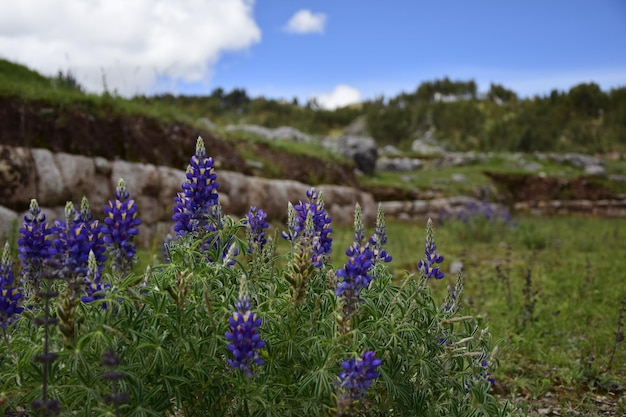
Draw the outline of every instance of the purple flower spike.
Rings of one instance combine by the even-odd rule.
[[[105,296],[104,292],[111,288],[111,285],[102,283],[100,274],[95,255],[92,250],[89,255],[88,270],[88,275],[84,278],[85,286],[85,294],[87,295],[81,297],[82,302],[89,303],[104,298]],[[102,307],[106,310],[106,303],[102,303]]]
[[[14,321],[19,314],[23,311],[23,307],[19,305],[22,295],[14,283],[13,264],[10,255],[9,243],[6,243],[2,254],[2,258],[0,262],[0,327],[5,328]]]
[[[306,228],[307,218],[310,214],[312,218],[312,230],[307,232],[311,234],[308,238],[312,239],[313,251],[314,252],[312,262],[316,267],[320,267],[325,264],[332,251],[332,239],[330,236],[332,232],[331,224],[332,220],[325,210],[322,195],[312,188],[305,192],[309,200],[308,202],[299,201],[299,203],[293,207],[294,216],[292,228],[288,233],[283,232],[282,236],[286,239],[292,240],[307,233]]]
[[[378,205],[376,225],[374,233],[369,240],[369,244],[374,253],[374,263],[384,262],[387,263],[391,262],[392,257],[384,248],[385,244],[387,243],[386,228],[384,213],[380,204]]]
[[[444,257],[436,253],[436,245],[434,239],[434,234],[432,222],[429,218],[427,225],[427,233],[425,249],[425,260],[420,260],[417,266],[419,271],[421,271],[427,279],[431,278],[440,279],[444,278],[444,273],[438,265],[444,261]]]
[[[109,201],[107,206],[104,207],[105,217],[102,232],[104,238],[104,242],[107,246],[111,257],[112,266],[115,272],[119,273],[123,276],[130,272],[135,261],[136,249],[134,238],[138,233],[138,227],[141,223],[137,211],[137,206],[134,200],[130,199],[130,196],[126,188],[124,180],[120,179],[118,183],[115,195],[116,201]]]
[[[22,264],[22,278],[25,282],[27,295],[30,290],[36,288],[36,283],[44,267],[44,261],[50,257],[49,250],[51,243],[48,237],[53,231],[49,226],[45,215],[40,209],[35,199],[32,199],[28,213],[24,217],[23,227],[19,228],[18,249],[18,257]]]
[[[371,270],[374,253],[368,246],[361,246],[355,242],[345,251],[348,256],[348,261],[343,268],[336,271],[336,276],[340,279],[336,291],[336,296],[353,296],[358,298],[361,290],[368,287],[372,279]]]
[[[53,232],[55,236],[51,243],[49,251],[52,259],[50,263],[56,273],[65,278],[69,279],[76,276],[83,277],[87,275],[89,251],[94,251],[101,271],[104,267],[104,263],[106,259],[104,242],[101,223],[93,219],[88,200],[83,196],[80,213],[76,211],[72,202],[67,202],[65,209],[65,221],[58,220],[54,222]]]
[[[364,398],[367,390],[375,379],[380,375],[376,370],[382,363],[381,359],[376,358],[375,352],[369,351],[365,351],[360,359],[351,358],[350,360],[342,362],[342,370],[339,375],[340,383],[340,387],[347,391],[347,397],[353,400],[358,400]]]
[[[214,169],[214,161],[212,157],[207,157],[203,140],[199,137],[197,141],[195,155],[191,158],[186,174],[186,179],[182,186],[182,192],[178,192],[175,203],[173,219],[175,223],[174,229],[178,237],[187,233],[202,232],[214,229],[213,221],[215,216],[214,207],[218,205],[218,187],[217,176]]]
[[[230,341],[227,347],[230,352],[232,352],[234,358],[228,361],[232,368],[242,370],[248,378],[253,376],[251,368],[252,364],[262,365],[264,362],[259,356],[259,350],[265,346],[265,342],[260,337],[258,330],[262,323],[262,321],[255,313],[251,312],[251,303],[249,297],[244,295],[239,298],[235,305],[236,310],[229,319],[230,325],[230,331],[225,333],[226,339]]]
[[[248,253],[259,252],[262,250],[267,242],[265,230],[269,227],[269,223],[265,220],[268,214],[254,206],[251,206],[243,222],[247,225],[248,241],[249,245],[248,249]]]

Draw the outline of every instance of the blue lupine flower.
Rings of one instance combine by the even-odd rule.
[[[444,257],[436,253],[436,245],[434,239],[434,232],[431,219],[429,219],[427,223],[427,233],[425,249],[425,260],[420,259],[418,263],[418,270],[422,272],[427,279],[429,278],[442,279],[445,275],[438,264],[443,263]]]
[[[137,206],[134,200],[130,199],[130,195],[126,188],[124,180],[119,179],[115,194],[115,201],[109,201],[107,206],[103,207],[106,215],[102,232],[104,238],[104,242],[107,246],[111,257],[112,266],[113,270],[123,276],[127,274],[131,269],[136,260],[136,246],[134,242],[134,238],[138,233],[138,227],[141,223],[141,219],[138,217]]]
[[[207,157],[203,140],[199,137],[197,141],[195,154],[191,158],[186,174],[186,179],[182,186],[182,192],[178,192],[175,202],[173,219],[175,223],[174,229],[178,237],[187,233],[212,231],[216,229],[214,224],[216,217],[214,210],[214,206],[218,205],[218,187],[217,176],[214,170],[214,162],[212,157]]]
[[[362,217],[362,212],[360,204],[358,202],[355,204],[354,219],[354,232],[353,241],[361,246],[363,244],[365,237],[365,230]]]
[[[19,314],[24,310],[20,304],[20,300],[23,296],[15,285],[13,270],[13,263],[10,256],[10,250],[8,242],[6,243],[2,254],[2,258],[0,262],[0,327],[5,328],[12,323]]]
[[[254,206],[251,206],[243,222],[247,225],[248,244],[249,242],[248,253],[252,253],[255,251],[261,251],[267,242],[265,229],[269,228],[269,224],[266,220],[267,214],[262,209],[258,209]]]
[[[70,276],[85,276],[87,273],[88,257],[92,246],[100,245],[99,253],[102,253],[102,238],[98,236],[100,232],[98,224],[92,221],[84,222],[82,216],[75,209],[73,203],[67,202],[65,209],[65,214],[66,218],[65,222],[58,220],[54,222],[53,231],[55,235],[50,247],[51,263],[56,273],[66,278],[70,278]],[[84,212],[85,219],[91,216],[90,212]]]
[[[336,271],[336,275],[340,281],[335,292],[337,296],[359,297],[360,292],[363,288],[367,288],[372,280],[371,270],[374,253],[368,246],[362,246],[355,242],[345,251],[348,256],[348,261],[343,268]]]
[[[226,332],[225,336],[230,342],[227,347],[232,353],[235,358],[228,361],[232,368],[243,370],[248,378],[253,375],[251,369],[252,364],[262,365],[264,362],[259,356],[259,350],[265,346],[265,342],[260,337],[258,330],[262,323],[261,319],[257,317],[256,313],[251,312],[251,305],[250,298],[246,295],[242,295],[235,305],[236,310],[229,319],[230,325],[230,331]]]
[[[92,250],[89,255],[88,268],[88,275],[84,278],[85,286],[85,291],[86,295],[81,297],[81,300],[86,303],[92,302],[104,298],[105,296],[104,292],[112,287],[108,284],[104,284],[101,280],[101,273],[94,253]],[[103,303],[102,307],[106,309],[106,303]]]
[[[85,225],[87,237],[87,253],[93,251],[99,271],[102,272],[106,258],[105,250],[106,250],[103,231],[104,225],[97,220],[94,220],[87,198],[83,197],[81,204],[81,210],[79,214],[79,221]]]
[[[374,263],[384,262],[387,263],[391,262],[392,258],[384,248],[384,246],[387,242],[386,227],[382,205],[379,204],[377,212],[377,216],[376,225],[374,233],[369,240],[369,244],[374,254]]]
[[[45,215],[40,209],[35,199],[32,198],[29,210],[25,216],[23,226],[19,229],[18,248],[18,257],[22,264],[22,276],[25,286],[25,296],[28,296],[31,289],[36,289],[36,284],[38,279],[44,268],[44,261],[50,257],[49,250],[51,243],[48,237],[53,231],[49,226]]]
[[[346,390],[348,398],[354,400],[358,400],[366,396],[366,391],[371,385],[376,378],[380,375],[376,370],[382,363],[381,359],[376,358],[375,352],[367,351],[362,354],[360,359],[351,358],[350,360],[341,362],[342,370],[339,375],[340,383],[340,387]]]
[[[299,201],[297,205],[293,206],[295,216],[292,228],[288,233],[283,232],[282,237],[289,240],[292,240],[306,233],[306,226],[307,218],[311,213],[313,226],[312,235],[307,237],[311,239],[314,251],[312,262],[317,268],[326,263],[328,257],[332,252],[332,239],[330,236],[332,232],[331,223],[332,219],[325,210],[322,195],[312,188],[305,192],[309,200],[308,202]]]

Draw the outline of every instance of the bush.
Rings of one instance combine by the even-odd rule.
[[[66,221],[50,225],[34,200],[17,242],[22,268],[19,280],[13,279],[12,260],[7,249],[0,268],[2,324],[4,342],[0,347],[0,408],[7,416],[31,410],[40,415],[86,415],[283,416],[287,415],[468,416],[510,416],[509,405],[496,400],[489,392],[493,382],[490,333],[472,316],[458,316],[463,286],[462,272],[441,306],[433,299],[427,281],[443,277],[430,221],[427,226],[425,256],[414,273],[398,280],[384,265],[391,259],[384,249],[386,240],[384,218],[380,211],[374,234],[366,240],[358,206],[355,210],[354,243],[347,249],[345,266],[334,271],[328,262],[332,251],[331,223],[321,195],[310,189],[305,200],[289,206],[288,229],[282,235],[292,244],[288,254],[276,255],[274,240],[265,234],[268,225],[262,210],[253,207],[243,220],[221,214],[213,165],[200,138],[182,189],[175,201],[176,239],[165,246],[166,261],[138,275],[128,271],[136,258],[133,241],[139,221],[135,204],[120,181],[114,200],[108,205],[104,229],[91,215],[85,203],[79,212],[68,206]],[[104,265],[104,248],[108,248],[108,264]]]

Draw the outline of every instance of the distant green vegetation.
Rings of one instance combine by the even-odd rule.
[[[22,66],[0,59],[0,96],[16,96],[26,100],[41,100],[64,104],[73,103],[113,111],[146,115],[193,124],[200,118],[207,118],[220,126],[239,123],[256,124],[268,127],[292,126],[306,133],[318,135],[336,135],[360,116],[366,121],[366,133],[374,137],[379,144],[391,144],[407,151],[414,139],[430,131],[435,139],[451,150],[514,151],[574,151],[590,153],[615,151],[626,152],[626,86],[603,92],[596,83],[581,83],[566,91],[553,90],[549,95],[522,99],[513,91],[499,84],[492,84],[488,92],[478,92],[475,81],[455,81],[447,78],[423,82],[412,92],[402,93],[394,97],[383,97],[334,110],[321,109],[314,99],[302,104],[295,99],[289,101],[268,99],[264,97],[250,98],[244,88],[238,88],[228,92],[218,87],[209,96],[178,96],[167,94],[152,96],[139,96],[129,99],[120,98],[112,91],[99,96],[84,93],[71,73],[59,73],[57,77],[47,78]]]

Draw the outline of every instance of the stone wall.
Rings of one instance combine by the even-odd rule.
[[[142,243],[146,244],[153,238],[155,233],[164,234],[171,231],[171,216],[175,197],[185,178],[185,173],[182,169],[116,160],[52,152],[46,149],[35,149],[0,146],[0,237],[7,234],[12,229],[11,225],[16,219],[20,221],[32,198],[36,199],[50,220],[62,218],[65,202],[72,201],[78,206],[83,195],[88,197],[93,213],[101,219],[103,206],[114,197],[115,186],[121,177],[125,180],[127,188],[137,203],[143,223],[141,229]],[[224,213],[241,218],[253,204],[266,211],[269,219],[286,221],[288,203],[306,199],[306,191],[311,185],[291,180],[271,180],[218,169],[219,194]],[[352,224],[354,204],[358,202],[363,207],[364,221],[368,224],[374,224],[377,207],[372,195],[350,187],[333,185],[321,185],[315,187],[323,193],[327,210],[335,223]]]
[[[112,198],[119,178],[124,178],[129,191],[137,203],[142,221],[140,243],[147,246],[154,238],[162,238],[172,231],[171,218],[174,198],[185,178],[184,170],[148,164],[52,152],[46,149],[0,146],[0,243],[19,225],[32,197],[36,199],[50,220],[63,218],[65,202],[72,201],[78,205],[83,195],[87,196],[96,217],[101,219],[104,205]],[[295,202],[306,198],[305,193],[310,185],[291,180],[271,180],[217,169],[220,199],[225,214],[241,217],[254,205],[266,211],[270,220],[286,221],[288,201]],[[626,217],[626,198],[619,199],[527,201],[514,203],[513,212],[535,215],[586,215],[608,217]],[[352,224],[354,204],[358,202],[362,207],[366,225],[374,225],[377,205],[372,194],[345,186],[321,185],[315,187],[323,192],[327,209],[335,224]],[[472,203],[478,204],[479,200],[464,196],[406,201],[386,201],[381,204],[388,219],[419,220],[438,217],[442,212],[455,213]],[[494,211],[505,208],[494,204]]]

